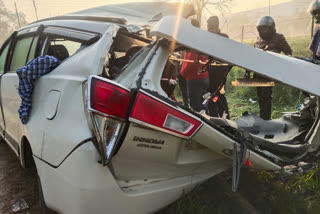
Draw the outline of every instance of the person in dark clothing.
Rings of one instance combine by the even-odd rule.
[[[272,17],[268,16],[264,16],[258,23],[257,28],[259,35],[255,44],[254,45],[255,48],[264,49],[262,50],[271,51],[276,53],[280,53],[282,52],[286,55],[292,55],[292,50],[290,46],[283,35],[276,32],[275,23]],[[259,101],[260,117],[265,120],[271,120],[272,96],[272,87],[257,87],[257,93]],[[254,78],[266,80],[266,78],[255,73]]]
[[[310,44],[309,49],[312,53],[312,58],[316,60],[320,60],[320,28],[318,27],[313,36],[312,40]],[[315,20],[317,25],[318,24],[320,23],[320,4],[319,0],[316,0],[312,2],[309,8],[309,11]]]
[[[218,64],[217,66],[209,66],[208,68],[210,84],[209,89],[208,91],[213,94],[213,97],[209,100],[208,105],[209,115],[213,117],[224,117],[228,119],[230,119],[230,117],[227,100],[225,96],[225,92],[224,87],[226,80],[227,75],[232,66],[227,65],[222,65]],[[207,27],[208,31],[222,36],[228,38],[229,38],[227,34],[222,33],[219,28],[219,18],[216,16],[211,16],[207,21]]]

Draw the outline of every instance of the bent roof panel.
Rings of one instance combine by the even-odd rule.
[[[189,20],[181,18],[180,23],[176,23],[177,17],[169,16],[164,18],[153,27],[151,31],[151,35],[165,38],[171,41],[174,40],[178,43],[192,49],[221,60],[256,72],[289,85],[314,94],[320,96],[320,85],[318,81],[320,80],[320,66],[305,61],[282,55],[268,52],[245,45],[233,40],[200,29],[192,26]]]
[[[145,25],[149,23],[153,20],[154,21],[159,21],[162,17],[170,15],[174,15],[178,14],[179,9],[181,9],[181,16],[186,17],[190,17],[188,16],[194,15],[194,10],[192,6],[180,3],[156,2],[139,2],[135,3],[129,3],[108,5],[92,8],[68,14],[65,16],[72,16],[95,17],[101,17],[124,18],[130,24]]]
[[[41,25],[42,24],[45,26],[56,26],[61,27],[70,28],[88,31],[103,34],[108,30],[111,25],[113,25],[112,23],[100,22],[96,22],[81,20],[47,20],[41,21],[41,20],[38,22],[36,22],[26,26],[20,29],[21,30]]]

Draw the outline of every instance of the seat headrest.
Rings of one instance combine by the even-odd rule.
[[[54,56],[55,57],[61,61],[62,61],[69,57],[69,55],[68,51],[64,45],[62,45],[58,44],[60,45],[51,45],[48,50],[48,55]]]

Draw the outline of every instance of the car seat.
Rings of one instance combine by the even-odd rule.
[[[61,61],[62,61],[69,57],[70,56],[68,51],[64,45],[60,45],[60,44],[58,45],[50,45],[48,51],[48,55],[53,56],[60,60]]]

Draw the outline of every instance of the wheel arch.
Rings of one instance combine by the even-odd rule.
[[[33,158],[33,154],[32,150],[31,145],[27,137],[25,136],[23,136],[21,140],[21,144],[20,152],[21,150],[20,157],[20,162],[23,168],[31,168],[35,167],[35,164]]]

